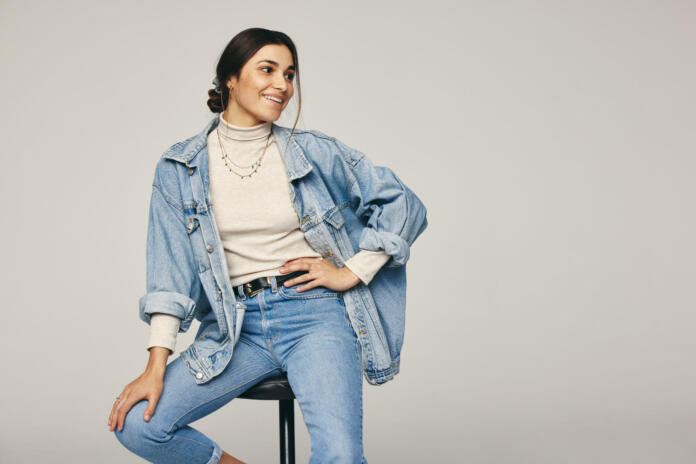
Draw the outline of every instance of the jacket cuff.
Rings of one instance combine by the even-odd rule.
[[[360,249],[375,251],[382,250],[393,259],[384,266],[389,268],[404,265],[408,260],[410,253],[409,245],[405,240],[398,235],[394,233],[386,231],[378,231],[370,227],[365,227],[362,231],[360,236],[358,245]]]
[[[159,346],[168,348],[173,354],[175,346],[177,334],[179,329],[180,319],[169,314],[157,313],[156,314],[152,314],[150,324],[150,334],[147,347],[148,349],[154,346]]]
[[[180,319],[180,331],[186,331],[190,325],[194,316],[195,310],[195,302],[187,296],[177,292],[163,291],[150,292],[140,298],[139,303],[139,308],[140,318],[150,325],[151,319],[151,315],[155,313],[162,313],[171,315]]]
[[[367,250],[361,250],[345,262],[344,265],[350,269],[365,285],[368,285],[378,271],[391,257],[382,250],[375,251]]]

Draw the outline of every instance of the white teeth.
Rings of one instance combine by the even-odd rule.
[[[271,96],[264,95],[264,97],[273,101],[280,103],[282,103],[282,100]]]

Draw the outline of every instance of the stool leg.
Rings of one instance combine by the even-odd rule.
[[[295,464],[295,456],[294,423],[294,400],[279,400],[279,418],[280,440],[280,464]]]

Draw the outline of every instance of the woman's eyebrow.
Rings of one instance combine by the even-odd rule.
[[[279,66],[278,63],[272,60],[270,60],[264,59],[266,60],[261,60],[256,63],[267,62],[276,66]],[[295,70],[295,66],[294,65],[290,65],[287,69],[291,70]]]

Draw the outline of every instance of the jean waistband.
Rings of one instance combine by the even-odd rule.
[[[278,286],[287,280],[304,274],[308,271],[294,271],[290,273],[267,276],[260,277],[234,287],[238,297],[243,300],[247,298],[251,298],[268,287],[272,287],[274,281],[276,288]]]

